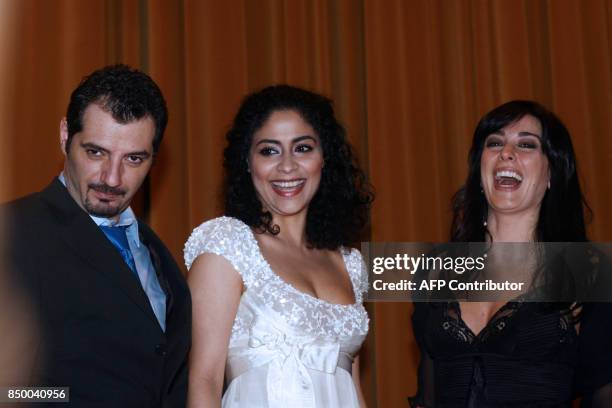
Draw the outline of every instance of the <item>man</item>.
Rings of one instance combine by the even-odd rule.
[[[30,385],[70,387],[70,407],[184,407],[186,402],[187,372],[186,362],[191,332],[191,300],[184,278],[169,252],[152,230],[135,217],[129,204],[151,168],[167,123],[167,110],[161,91],[148,75],[121,65],[100,69],[84,79],[72,94],[66,117],[60,122],[60,146],[65,156],[64,171],[42,191],[6,205],[9,228],[9,256],[13,271],[25,289],[38,316],[40,340],[35,351],[36,369]]]

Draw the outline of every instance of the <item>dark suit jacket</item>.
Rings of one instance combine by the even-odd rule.
[[[139,221],[141,241],[148,246],[162,287],[167,293],[166,333],[162,331],[142,288],[117,251],[85,211],[79,207],[59,180],[55,179],[46,189],[6,205],[8,229],[9,257],[13,274],[25,290],[38,314],[37,319],[40,330],[40,346],[35,350],[37,363],[32,385],[69,386],[71,404],[57,405],[64,407],[185,407],[187,387],[187,359],[191,334],[191,301],[187,285],[173,258],[161,241],[143,222]]]

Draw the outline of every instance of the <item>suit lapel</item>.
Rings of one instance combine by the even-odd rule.
[[[148,316],[158,325],[157,320],[150,305],[149,301],[139,282],[124,261],[121,256],[86,212],[78,206],[65,187],[59,180],[55,179],[46,189],[41,192],[41,196],[49,205],[56,218],[58,229],[58,235],[76,255],[85,261],[97,272],[103,275],[126,295]]]

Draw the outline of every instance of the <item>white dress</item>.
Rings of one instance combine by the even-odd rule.
[[[331,304],[299,291],[285,282],[273,272],[262,254],[250,228],[240,220],[228,217],[221,217],[203,223],[193,231],[185,246],[184,255],[187,269],[201,253],[217,254],[228,260],[241,276],[245,287],[232,328],[225,373],[227,388],[222,401],[222,407],[279,408],[347,408],[360,406],[350,372],[351,364],[367,333],[369,320],[362,303],[362,295],[367,289],[366,269],[359,251],[342,248],[342,255],[353,286],[356,303],[349,305]]]

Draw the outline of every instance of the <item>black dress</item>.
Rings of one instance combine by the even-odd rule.
[[[413,328],[421,353],[418,394],[410,400],[412,407],[570,407],[574,398],[583,396],[582,407],[612,407],[612,303],[583,304],[579,309],[573,309],[567,304],[512,302],[506,304],[495,314],[483,330],[476,335],[463,322],[458,302],[443,303],[416,303],[413,318]]]

